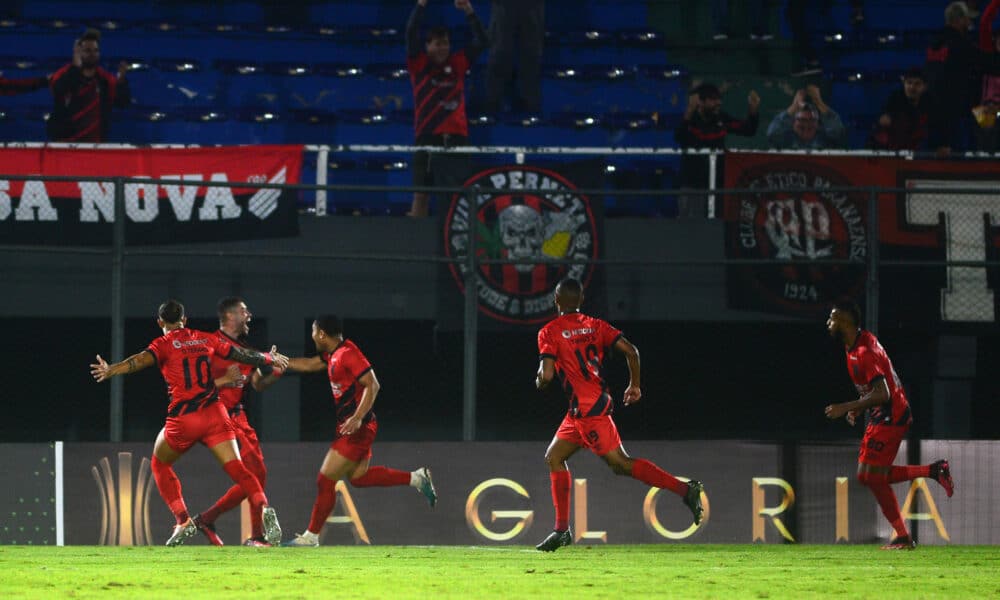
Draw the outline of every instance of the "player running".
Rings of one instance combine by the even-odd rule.
[[[260,444],[256,432],[247,419],[244,403],[247,382],[259,393],[280,379],[282,371],[272,366],[257,367],[232,360],[215,357],[211,362],[211,371],[219,390],[219,399],[227,411],[233,425],[242,461],[246,467],[258,480],[262,489],[266,486],[267,473]],[[220,328],[213,334],[220,340],[248,350],[247,338],[252,315],[243,298],[231,296],[220,299],[217,305]],[[219,516],[238,506],[247,496],[240,485],[234,485],[208,509],[192,517],[196,526],[214,546],[222,546],[223,542],[214,525]],[[271,545],[266,541],[259,519],[251,519],[251,536],[243,545],[263,547]],[[230,383],[226,383],[235,369],[235,376]]]
[[[566,460],[582,447],[586,447],[605,461],[617,475],[628,475],[651,486],[667,489],[681,497],[692,513],[695,525],[701,522],[703,511],[701,500],[704,485],[694,480],[684,483],[646,459],[633,459],[626,453],[611,415],[613,401],[603,376],[602,364],[606,352],[613,347],[626,356],[631,381],[624,393],[624,404],[628,406],[640,401],[640,363],[638,349],[625,338],[620,331],[604,321],[581,313],[580,308],[584,297],[581,282],[572,278],[565,278],[555,288],[555,303],[560,315],[540,329],[538,335],[540,362],[536,379],[536,388],[544,390],[557,376],[569,403],[569,409],[546,452],[545,457],[550,470],[551,488],[556,517],[554,529],[536,548],[542,551],[554,551],[573,542],[569,521],[571,475]]]
[[[176,525],[165,545],[178,546],[198,531],[189,515],[181,493],[181,484],[172,467],[173,463],[196,443],[200,442],[210,449],[225,471],[247,496],[251,505],[251,519],[262,524],[265,537],[270,544],[280,543],[281,532],[274,509],[270,507],[259,481],[241,462],[234,431],[211,375],[211,361],[218,357],[260,367],[268,366],[287,367],[288,358],[276,352],[260,353],[234,344],[209,333],[185,328],[186,318],[183,305],[175,300],[168,300],[159,306],[157,323],[164,333],[144,350],[110,366],[99,354],[96,364],[91,364],[91,373],[97,382],[158,365],[167,386],[169,401],[165,426],[157,436],[151,468],[159,492],[176,518]]]
[[[943,487],[948,498],[954,494],[954,484],[947,460],[939,460],[929,465],[913,466],[893,466],[898,449],[912,422],[911,410],[902,384],[886,352],[874,334],[861,328],[861,312],[856,303],[849,301],[836,302],[827,321],[827,328],[832,337],[844,344],[848,371],[859,395],[858,400],[826,406],[825,413],[828,418],[835,419],[846,415],[847,422],[853,426],[861,411],[866,412],[867,424],[859,452],[857,476],[859,482],[871,490],[878,502],[883,513],[895,531],[895,537],[881,549],[889,550],[914,549],[915,545],[902,519],[897,499],[890,484],[925,477],[933,478]]]
[[[395,486],[408,485],[417,488],[427,499],[432,508],[437,498],[429,469],[423,467],[411,472],[380,466],[369,467],[377,426],[375,415],[371,410],[381,387],[369,361],[353,342],[344,338],[342,324],[335,315],[319,316],[312,324],[312,338],[319,355],[311,358],[289,358],[288,369],[300,372],[327,371],[333,397],[337,424],[335,436],[321,466],[317,479],[318,490],[308,529],[283,545],[295,547],[315,547],[319,545],[319,535],[336,502],[336,482],[346,478],[354,487]]]

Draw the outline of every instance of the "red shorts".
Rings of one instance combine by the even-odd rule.
[[[599,456],[603,456],[621,446],[621,440],[615,424],[610,415],[591,417],[574,418],[567,414],[560,425],[556,433],[556,438],[587,448]]]
[[[895,460],[899,447],[909,428],[909,425],[899,426],[876,424],[869,424],[866,429],[860,447],[858,462],[876,466],[891,466]]]
[[[200,410],[175,417],[168,417],[164,429],[164,437],[169,446],[177,453],[183,453],[199,442],[210,448],[220,443],[236,438],[234,428],[222,403],[216,401]]]
[[[353,434],[348,436],[340,435],[331,443],[330,447],[342,456],[353,462],[360,462],[372,456],[371,447],[374,441],[377,430],[377,422],[373,420],[364,424]]]
[[[256,432],[247,420],[245,411],[229,418],[234,428],[241,458],[245,466],[256,476],[263,486],[266,473],[262,452]]]

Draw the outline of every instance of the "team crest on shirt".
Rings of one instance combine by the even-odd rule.
[[[852,183],[838,173],[819,164],[788,163],[746,170],[733,187],[749,189],[754,193],[738,195],[739,207],[736,235],[729,235],[730,256],[740,258],[770,259],[780,261],[803,261],[798,264],[736,267],[742,284],[754,288],[764,297],[802,315],[820,315],[829,309],[829,301],[838,296],[856,297],[864,287],[867,244],[866,193],[836,189],[851,187]],[[826,260],[847,260],[848,264],[818,264]]]
[[[474,197],[475,206],[470,206],[468,194],[457,194],[453,197],[444,228],[446,256],[459,260],[449,266],[456,282],[464,292],[471,228],[476,234],[476,255],[479,260],[512,259],[522,261],[516,264],[480,264],[478,296],[480,310],[498,320],[521,323],[536,323],[550,319],[554,311],[552,292],[556,283],[565,276],[576,277],[586,286],[593,273],[594,264],[558,264],[554,261],[596,259],[598,255],[596,222],[589,197],[577,192],[573,183],[557,173],[541,168],[520,165],[488,169],[474,175],[462,185],[480,190]]]

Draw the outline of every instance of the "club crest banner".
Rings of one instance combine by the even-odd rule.
[[[111,244],[115,214],[115,188],[113,182],[77,180],[46,181],[41,179],[13,180],[3,175],[82,177],[117,177],[168,181],[124,183],[126,244],[151,244],[235,240],[298,235],[295,192],[257,187],[260,183],[299,183],[303,150],[301,146],[249,146],[239,147],[175,149],[110,149],[16,148],[0,149],[0,244],[104,245]],[[236,187],[206,185],[202,182],[233,183]]]

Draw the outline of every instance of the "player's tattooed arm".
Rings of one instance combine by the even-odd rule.
[[[239,362],[257,367],[260,367],[272,364],[283,369],[287,367],[288,363],[288,358],[275,350],[270,353],[264,354],[248,348],[233,345],[230,351],[226,358]]]
[[[112,364],[107,363],[100,355],[96,356],[97,362],[90,365],[92,375],[97,382],[102,382],[112,377],[120,375],[129,374],[149,367],[155,364],[155,358],[150,351],[145,350],[141,352],[133,355],[120,362]]]

